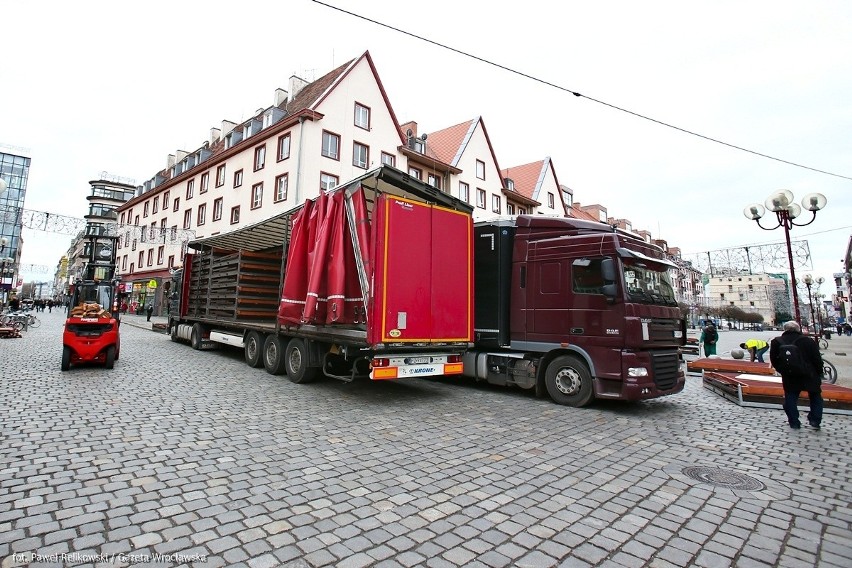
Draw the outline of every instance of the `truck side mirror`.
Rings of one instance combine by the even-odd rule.
[[[616,281],[616,274],[615,263],[612,258],[606,258],[601,261],[601,273],[604,281],[609,283]]]
[[[613,299],[616,297],[617,291],[617,287],[615,283],[606,284],[601,287],[601,293],[607,297]]]

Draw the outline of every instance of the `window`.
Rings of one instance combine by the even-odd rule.
[[[240,217],[240,206],[234,206],[236,207],[232,207],[230,215],[230,222],[231,224],[235,224],[239,223]]]
[[[153,249],[149,249],[147,252],[147,266],[152,266],[153,264]]]
[[[476,160],[476,176],[478,179],[485,180],[485,163],[480,160]]]
[[[170,255],[168,258],[168,268],[173,268],[174,266],[174,259],[175,259],[174,255]]]
[[[134,271],[134,264],[132,263],[131,262],[130,267],[129,273],[133,273]]]
[[[500,214],[501,212],[501,197],[498,195],[492,195],[492,212],[495,213]]]
[[[127,266],[127,255],[124,255],[122,261],[122,271],[126,270]]]
[[[554,194],[550,192],[547,195],[548,207],[552,209],[553,208],[555,207],[554,202],[555,204],[554,198]]]
[[[275,192],[274,201],[276,202],[285,201],[287,198],[289,181],[288,180],[288,174],[282,174],[276,178],[275,187]]]
[[[513,180],[509,178],[505,178],[504,182],[507,189],[513,191],[515,190],[515,185]]]
[[[508,203],[507,204],[507,214],[510,215],[514,215],[515,213],[515,208],[514,204]]]
[[[427,183],[437,189],[441,190],[441,177],[436,174],[429,173],[427,177]]]
[[[205,172],[201,177],[200,182],[200,189],[199,193],[202,194],[207,192],[209,188],[209,172]]]
[[[263,192],[263,183],[259,183],[252,186],[251,209],[256,209],[262,206]]]
[[[327,131],[323,131],[322,136],[322,148],[321,155],[335,160],[339,160],[340,137]]]
[[[422,172],[419,168],[409,167],[408,173],[413,177],[418,180],[422,180]]]
[[[213,221],[217,221],[221,219],[223,211],[223,199],[219,198],[214,201],[213,206]]]
[[[466,203],[470,203],[469,189],[469,185],[464,182],[459,182],[459,199]]]
[[[519,208],[518,210],[518,214],[521,215],[526,214],[526,209],[524,208]]]
[[[477,207],[484,209],[486,206],[486,193],[484,189],[477,189]]]
[[[123,225],[125,222],[125,213],[121,213],[120,221],[121,222],[119,223]]]
[[[197,215],[197,226],[205,225],[206,219],[206,204],[202,204],[198,206]]]
[[[173,200],[173,212],[177,212],[179,210],[180,206],[180,199],[181,198],[177,197]]]
[[[387,165],[394,167],[396,166],[396,158],[395,156],[385,152],[381,152],[381,163]]]
[[[184,214],[183,227],[185,229],[190,229],[191,225],[191,221],[192,209],[187,209]]]
[[[153,201],[152,209],[152,213],[157,213],[159,209],[159,203],[160,197],[156,196]]]
[[[330,174],[321,173],[321,182],[320,186],[321,190],[328,190],[333,188],[337,186],[339,182],[338,177]]]
[[[186,194],[186,200],[187,200],[191,199],[194,195],[194,179],[187,181]]]
[[[279,137],[277,147],[277,160],[280,161],[287,159],[290,155],[290,147],[291,139],[289,133]]]
[[[368,130],[370,129],[370,108],[355,102],[354,121],[355,126]]]
[[[162,265],[164,260],[164,246],[159,246],[161,247],[158,247],[157,259],[157,263],[158,265]]]
[[[144,251],[139,251],[138,256],[138,266],[142,267],[144,264]]]
[[[590,259],[586,265],[574,263],[572,265],[572,285],[574,293],[583,294],[602,294],[602,288],[605,283],[603,280],[601,267],[602,263],[602,259]],[[554,279],[558,282],[558,276]]]
[[[137,214],[134,219],[134,226],[136,226],[138,227],[140,223],[139,222],[139,217]]]
[[[235,171],[234,176],[233,183],[233,187],[236,188],[241,186],[243,182],[243,171],[242,169]]]
[[[353,166],[364,169],[368,168],[369,160],[369,149],[367,146],[357,142],[353,142]]]
[[[139,240],[143,243],[147,241],[147,231],[143,229],[143,230],[140,231],[140,236]]]
[[[174,225],[170,227],[170,237],[173,242],[177,240],[177,225]]]
[[[168,209],[169,205],[170,193],[170,191],[165,191],[163,195],[162,206],[164,211]]]
[[[217,167],[216,180],[216,187],[223,186],[225,182],[225,165],[223,164]]]
[[[266,145],[255,148],[254,159],[254,172],[264,168],[265,164]]]
[[[144,204],[143,214],[143,218],[146,217],[148,217],[149,213],[150,206],[150,202],[146,201]]]

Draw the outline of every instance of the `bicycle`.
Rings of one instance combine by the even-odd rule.
[[[829,361],[823,357],[822,359],[823,363],[822,382],[828,384],[836,384],[838,373],[836,367]],[[828,341],[822,337],[815,337],[814,339],[817,344],[822,357],[822,351],[828,349]]]

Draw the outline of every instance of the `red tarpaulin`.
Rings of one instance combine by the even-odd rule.
[[[331,240],[336,229],[334,225],[336,218],[336,211],[341,202],[339,191],[330,199],[325,193],[321,195],[315,209],[316,215],[312,217],[311,224],[319,227],[316,233],[316,239],[308,268],[307,283],[307,292],[304,309],[302,316],[302,323],[314,323],[318,321],[324,321],[326,316],[327,300],[328,265],[331,260],[329,256]]]
[[[306,295],[307,281],[304,276],[307,272],[310,231],[310,220],[314,207],[314,201],[306,201],[304,206],[295,216],[293,222],[287,260],[282,296],[278,316],[279,322],[283,324],[300,324]]]

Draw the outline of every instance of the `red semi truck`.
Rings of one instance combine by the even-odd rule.
[[[291,382],[307,383],[320,374],[347,381],[366,375],[374,380],[462,374],[462,353],[473,344],[473,238],[472,207],[393,168],[384,165],[330,191],[300,207],[245,228],[191,242],[181,270],[175,273],[168,328],[174,341],[186,340],[197,350],[217,343],[243,348],[246,362],[274,374],[286,373]]]
[[[516,219],[477,223],[474,230],[475,277],[475,347],[464,355],[464,375],[491,383],[537,390],[538,395],[547,392],[555,402],[576,407],[588,405],[594,398],[631,400],[648,399],[681,392],[685,382],[678,351],[686,342],[686,322],[681,316],[667,271],[675,266],[665,259],[662,250],[629,233],[601,223],[566,218],[520,215]]]

